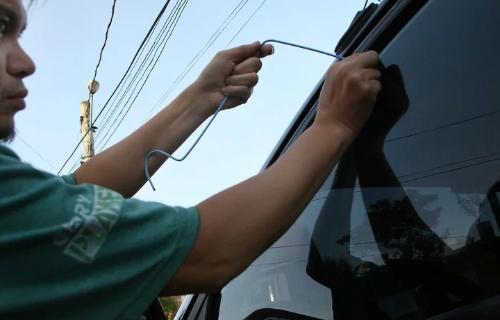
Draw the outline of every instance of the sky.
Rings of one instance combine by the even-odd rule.
[[[329,57],[291,47],[275,44],[275,54],[265,59],[263,67],[259,74],[260,81],[247,104],[220,114],[188,158],[182,162],[169,161],[152,177],[158,191],[153,191],[147,183],[135,196],[140,199],[182,206],[191,206],[218,192],[258,173],[294,117],[333,60]],[[125,137],[142,124],[153,112],[157,112],[195,79],[217,51],[258,40],[277,39],[300,44],[331,52],[358,10],[362,10],[365,0],[311,0],[307,1],[281,0],[218,0],[210,1],[189,0],[163,52],[138,98],[107,146]],[[80,102],[88,98],[87,84],[92,79],[111,12],[112,0],[69,1],[65,0],[39,0],[28,10],[28,27],[20,41],[37,65],[37,72],[25,81],[30,92],[27,100],[27,108],[15,116],[17,136],[11,146],[23,160],[40,169],[56,174],[81,138],[80,127]],[[101,87],[94,97],[94,115],[100,111],[123,75],[133,56],[164,3],[159,0],[117,0],[114,18],[97,76]],[[179,76],[235,8],[242,8],[224,30],[166,99],[161,99]],[[196,131],[175,154],[179,158],[189,148],[200,132]],[[67,174],[72,166],[79,162],[81,146],[62,173]],[[171,12],[178,0],[171,0],[164,17]]]

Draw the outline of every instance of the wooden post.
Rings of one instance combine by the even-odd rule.
[[[94,156],[94,147],[93,130],[91,130],[91,104],[87,101],[82,101],[80,105],[81,113],[80,121],[81,123],[81,132],[84,137],[83,140],[83,151],[81,164],[86,162]]]

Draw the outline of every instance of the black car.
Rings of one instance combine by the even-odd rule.
[[[383,88],[369,122],[292,228],[245,271],[216,294],[189,296],[177,315],[177,320],[214,319],[227,320],[250,319],[333,319],[337,320],[374,319],[500,319],[500,0],[386,0],[359,13],[335,51],[344,56],[373,49],[380,53]],[[314,120],[321,80],[266,163],[266,167],[272,164]]]

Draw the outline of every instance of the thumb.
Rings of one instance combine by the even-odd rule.
[[[260,42],[257,41],[250,44],[244,45],[239,46],[231,49],[229,49],[224,52],[227,57],[236,63],[239,63],[245,60],[250,57],[257,56],[259,55],[260,50],[261,46]]]

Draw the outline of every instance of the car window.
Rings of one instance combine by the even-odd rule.
[[[500,81],[498,75],[500,68],[500,1],[435,0],[427,3],[421,10],[381,52],[383,67],[383,90],[371,119],[339,167],[335,179],[333,173],[292,228],[242,274],[223,289],[219,319],[243,319],[260,309],[282,310],[319,319],[368,319],[424,319],[453,312],[491,299],[500,293],[499,221],[500,217],[500,125]],[[477,319],[486,317],[479,306]],[[491,320],[500,316],[490,311]],[[444,315],[441,319],[455,319]]]
[[[482,1],[431,1],[382,52],[384,90],[380,96],[372,116],[351,150],[351,169],[344,184],[329,197],[338,201],[349,202],[350,206],[333,206],[322,210],[315,227],[307,273],[331,290],[335,319],[421,319],[449,312],[456,308],[474,305],[500,294],[500,231],[499,227],[500,145],[497,138],[500,134],[500,96],[498,92],[500,82],[496,74],[500,67],[500,31],[497,26],[500,10],[500,2]],[[331,228],[337,223],[344,228]],[[468,55],[466,51],[473,52],[474,58]],[[498,312],[491,318],[500,316]]]

